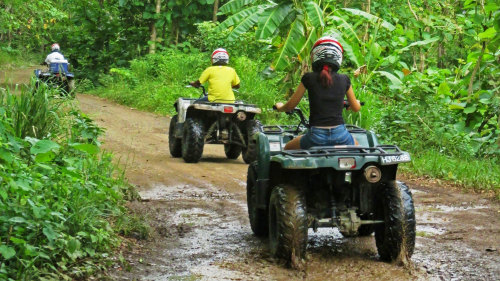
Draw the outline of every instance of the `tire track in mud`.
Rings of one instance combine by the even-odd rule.
[[[259,239],[252,235],[247,218],[245,186],[247,167],[240,158],[236,160],[225,159],[223,146],[205,145],[202,161],[196,164],[185,164],[182,159],[171,158],[168,149],[168,118],[131,109],[94,96],[78,95],[80,108],[105,128],[104,148],[113,151],[120,163],[126,167],[126,175],[130,182],[137,186],[144,201],[131,203],[130,208],[147,216],[153,228],[153,237],[147,241],[133,241],[131,248],[121,253],[132,267],[130,273],[118,264],[108,273],[113,279],[122,280],[496,280],[500,279],[500,208],[498,203],[473,195],[432,187],[417,180],[407,182],[414,193],[417,219],[417,242],[412,265],[408,268],[379,261],[373,237],[345,238],[335,229],[321,229],[316,234],[310,230],[307,251],[308,259],[307,268],[300,272],[288,269],[268,255],[267,240]]]

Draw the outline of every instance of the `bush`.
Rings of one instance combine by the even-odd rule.
[[[47,91],[40,87],[40,91],[25,92],[18,96],[7,94],[3,97],[0,109],[0,280],[76,279],[82,278],[103,267],[99,264],[119,242],[110,222],[125,215],[123,206],[126,194],[130,194],[130,188],[121,177],[116,177],[116,170],[111,160],[111,155],[100,152],[98,138],[102,131],[87,117],[76,111],[62,111],[55,100],[47,97]],[[30,119],[18,117],[34,113],[33,108],[49,114]],[[48,125],[42,116],[52,116],[61,121]],[[31,126],[36,134],[31,134],[25,129]]]

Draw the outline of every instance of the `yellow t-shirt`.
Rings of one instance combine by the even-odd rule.
[[[217,102],[232,103],[235,101],[235,97],[231,87],[237,85],[241,82],[236,72],[233,68],[226,66],[211,66],[204,70],[199,79],[200,83],[204,84],[207,80],[209,82],[208,95],[208,100],[211,102]]]

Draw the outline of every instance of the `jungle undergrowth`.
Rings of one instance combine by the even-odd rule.
[[[136,220],[129,219],[125,206],[126,201],[137,197],[133,187],[124,179],[123,174],[112,161],[112,155],[100,149],[99,137],[103,131],[87,116],[76,109],[71,99],[58,97],[60,92],[42,85],[37,89],[32,85],[23,90],[20,95],[12,95],[7,88],[0,91],[0,280],[66,280],[83,279],[100,271],[110,264],[109,256],[120,243],[119,233],[127,235],[123,230],[135,231]]]

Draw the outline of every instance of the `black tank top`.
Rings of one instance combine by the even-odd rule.
[[[344,74],[339,74],[335,72],[331,72],[333,83],[333,85],[329,87],[323,87],[319,79],[319,72],[310,72],[303,75],[301,81],[307,90],[308,92],[310,107],[310,126],[334,126],[344,124],[342,114],[344,99],[347,91],[351,85],[349,77]]]

